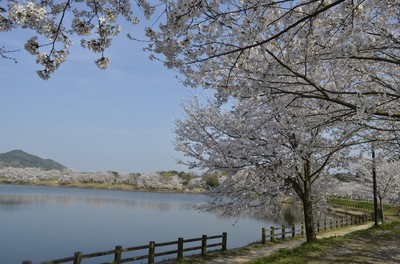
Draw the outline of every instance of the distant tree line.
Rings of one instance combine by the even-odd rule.
[[[48,170],[40,168],[31,167],[21,168],[8,167],[0,166],[0,179],[2,183],[17,184],[31,184],[40,183],[40,181],[52,181],[61,185],[70,185],[75,183],[106,184],[127,184],[139,189],[172,190],[182,191],[183,190],[192,190],[196,189],[200,191],[216,187],[223,181],[223,173],[218,173],[214,172],[209,174],[199,175],[192,172],[177,171],[175,170],[154,172],[150,173],[122,173],[114,171],[100,172],[83,172],[69,169],[59,170]]]

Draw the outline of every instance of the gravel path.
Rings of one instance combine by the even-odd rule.
[[[374,229],[369,233],[359,234],[347,240],[344,244],[330,248],[311,260],[307,261],[307,263],[314,264],[337,263],[343,263],[384,264],[400,264],[400,225],[397,225],[395,230],[384,230]]]

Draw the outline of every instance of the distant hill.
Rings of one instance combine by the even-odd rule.
[[[0,165],[7,167],[23,168],[28,167],[32,167],[41,168],[45,170],[49,170],[53,169],[58,170],[66,169],[67,167],[50,159],[43,159],[37,156],[32,155],[25,152],[21,150],[14,150],[9,152],[0,154]]]

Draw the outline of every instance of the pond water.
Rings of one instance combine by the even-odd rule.
[[[175,241],[178,237],[189,238],[197,238],[204,234],[209,235],[219,235],[223,232],[228,232],[228,248],[240,247],[261,239],[261,228],[279,225],[277,221],[244,216],[236,222],[236,218],[223,216],[210,212],[199,212],[193,209],[193,203],[206,201],[209,197],[199,194],[132,192],[118,191],[27,186],[0,185],[0,263],[16,264],[28,259],[37,262],[73,256],[74,251],[88,253],[112,250],[117,244],[126,247],[144,245],[153,240],[157,242]]]

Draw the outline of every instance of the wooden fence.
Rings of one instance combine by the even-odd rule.
[[[120,246],[116,246],[115,249],[107,251],[88,254],[84,254],[81,252],[75,252],[74,256],[36,263],[37,264],[54,264],[71,262],[74,264],[81,264],[83,259],[95,258],[110,255],[114,256],[113,261],[101,263],[102,264],[118,264],[132,262],[147,259],[149,264],[154,264],[155,258],[157,257],[176,254],[178,261],[182,260],[184,251],[185,252],[200,250],[201,256],[205,256],[208,248],[217,247],[221,246],[222,251],[226,251],[227,247],[227,234],[225,231],[222,235],[210,236],[204,235],[200,238],[186,239],[180,238],[176,241],[157,243],[151,240],[148,245],[124,248]],[[136,251],[141,250],[148,250],[148,254],[145,255],[123,258],[123,253]],[[178,245],[176,250],[172,250],[156,252],[156,249],[168,246]],[[185,248],[184,245],[190,243],[194,243],[200,241],[200,245]],[[221,239],[221,242],[209,244],[209,240],[214,240],[217,239]],[[24,264],[32,264],[31,260],[26,260],[21,263]]]
[[[182,260],[184,252],[195,251],[200,251],[201,256],[205,256],[208,248],[217,247],[221,246],[222,251],[227,251],[227,234],[225,231],[222,235],[210,236],[204,235],[200,238],[186,239],[180,238],[176,241],[157,243],[151,240],[148,245],[124,248],[120,246],[116,246],[115,249],[107,251],[88,254],[84,254],[81,252],[75,252],[74,256],[55,260],[40,262],[35,264],[54,264],[65,263],[82,264],[82,260],[110,255],[114,255],[114,260],[112,261],[100,263],[103,264],[118,264],[132,262],[147,259],[149,264],[154,264],[155,258],[162,256],[173,255],[175,254],[178,261]],[[299,225],[295,225],[276,227],[270,227],[268,235],[266,228],[262,228],[262,232],[261,243],[264,244],[268,241],[272,241],[279,239],[293,238],[297,236],[304,236],[304,224],[302,223]],[[373,214],[368,213],[361,216],[350,216],[324,220],[315,222],[316,232],[325,231],[329,229],[364,223],[369,221],[373,221]],[[139,256],[129,257],[123,258],[123,253],[130,252],[139,251],[142,250],[148,250],[148,254]],[[157,248],[169,246],[173,246],[177,244],[177,249],[162,251],[156,251]],[[196,242],[200,242],[200,246],[184,247],[185,244]],[[214,239],[221,239],[221,242],[210,244],[207,242]],[[26,260],[21,263],[24,264],[32,264],[31,260]],[[360,210],[361,208],[351,207],[351,208]]]
[[[281,239],[283,240],[289,237],[293,238],[297,236],[304,236],[304,224],[302,223],[299,225],[294,225],[286,226],[282,225],[281,227],[270,227],[268,235],[266,228],[262,228],[261,243],[264,244],[268,241],[273,241],[277,239]],[[322,221],[318,221],[315,223],[316,231],[318,232],[325,231],[329,229],[342,227],[359,224],[365,223],[369,221],[373,221],[373,214],[365,214],[361,216],[351,216],[332,219],[326,219]]]
[[[357,210],[364,211],[373,212],[374,210],[374,208],[368,205],[352,205],[343,203],[332,203],[331,206],[335,207],[339,207],[344,208]]]

